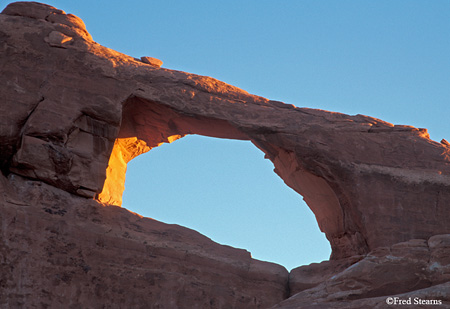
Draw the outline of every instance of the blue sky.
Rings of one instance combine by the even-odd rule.
[[[381,0],[375,1],[304,1],[300,0],[192,1],[171,0],[141,1],[49,1],[49,4],[81,17],[95,40],[100,44],[135,57],[150,56],[162,59],[163,67],[214,77],[255,94],[303,107],[317,108],[349,114],[364,114],[397,124],[404,124],[427,128],[433,140],[450,139],[450,1]],[[249,250],[255,258],[279,263],[289,268],[329,259],[330,249],[324,236],[319,230],[313,216],[298,194],[286,187],[274,173],[271,162],[263,159],[263,154],[249,142],[223,140],[194,136],[188,136],[169,145],[164,145],[132,161],[129,166],[123,207],[164,222],[180,224],[197,230],[218,242]]]

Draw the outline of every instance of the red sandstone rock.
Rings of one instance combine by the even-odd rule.
[[[312,303],[317,304],[317,308],[386,308],[386,298],[396,296],[406,299],[411,295],[418,298],[440,300],[445,307],[450,306],[449,266],[450,262],[448,258],[450,251],[450,235],[435,235],[427,241],[418,239],[396,244],[390,247],[379,248],[362,259],[358,257],[348,259],[347,265],[352,265],[344,269],[342,267],[346,261],[331,261],[302,267],[291,272],[290,277],[291,294],[297,293],[279,304],[273,308],[313,308]],[[319,280],[309,280],[312,287],[304,290],[307,284],[299,285],[299,280],[308,281],[308,272],[320,273],[328,273],[318,285]],[[334,263],[338,266],[330,271],[329,263]]]
[[[294,295],[300,292],[314,287],[322,283],[330,278],[335,275],[343,271],[363,258],[363,256],[354,256],[346,259],[325,261],[320,263],[314,263],[296,268],[292,270],[289,275],[289,284],[290,294]]]
[[[295,297],[291,298],[272,308],[295,309],[357,309],[366,308],[375,309],[394,308],[398,307],[405,308],[448,308],[450,301],[450,282],[427,288],[416,290],[412,292],[397,294],[391,294],[383,296],[358,299],[340,299],[328,300],[323,298],[317,299],[306,291],[304,293],[300,293]],[[393,302],[395,297],[397,300],[397,305],[388,306],[386,302]],[[399,300],[406,302],[402,305],[399,304]],[[409,301],[411,305],[407,305]]]
[[[141,57],[141,61],[148,64],[153,65],[151,66],[161,67],[163,63],[162,61],[156,58],[150,57],[144,56],[146,57]]]
[[[192,134],[252,141],[274,164],[276,173],[292,188],[303,196],[331,244],[333,261],[294,270],[290,277],[293,296],[279,306],[301,308],[313,303],[323,306],[356,308],[362,305],[382,306],[384,296],[413,291],[438,295],[448,290],[449,270],[448,266],[450,222],[450,146],[430,140],[426,130],[407,126],[398,126],[363,115],[353,116],[292,106],[253,95],[212,78],[152,66],[94,43],[80,18],[49,6],[31,2],[19,2],[8,6],[0,15],[0,168],[1,243],[1,305],[6,307],[59,305],[145,307],[149,304],[164,307],[229,307],[244,308],[272,306],[288,296],[287,274],[283,267],[252,260],[247,252],[218,245],[190,230],[146,219],[111,205],[120,205],[127,162],[161,144]]]
[[[102,206],[95,201],[73,195],[39,181],[27,180],[11,173],[7,180],[0,175],[1,228],[0,233],[0,308],[30,308],[34,307],[69,308],[73,307],[94,308],[104,307],[113,308],[267,308],[286,298],[288,273],[282,266],[252,259],[247,251],[217,244],[206,237],[192,230],[175,225],[166,224],[135,214],[116,206]]]

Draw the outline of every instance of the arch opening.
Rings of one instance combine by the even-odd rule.
[[[216,242],[238,248],[243,248],[251,252],[253,258],[278,263],[289,269],[314,262],[318,262],[329,259],[330,254],[330,245],[325,236],[319,229],[313,213],[302,200],[301,196],[288,187],[284,183],[273,171],[273,164],[264,158],[262,153],[247,141],[240,141],[212,138],[196,135],[189,135],[171,144],[165,144],[129,162],[122,207],[162,222],[181,225],[196,230]]]
[[[180,112],[168,106],[136,97],[131,97],[124,103],[122,122],[118,137],[115,142],[107,170],[107,175],[102,192],[97,196],[98,200],[106,204],[121,205],[124,190],[127,165],[133,158],[165,143],[170,143],[187,135],[193,134],[224,139],[252,141],[257,147],[265,153],[275,166],[275,171],[287,185],[302,196],[315,216],[321,231],[325,233],[328,240],[333,244],[333,237],[342,233],[344,229],[342,211],[338,199],[331,188],[324,179],[308,172],[300,167],[298,160],[292,152],[265,144],[251,133],[251,137],[228,122],[217,117],[210,117],[188,114],[184,112]]]

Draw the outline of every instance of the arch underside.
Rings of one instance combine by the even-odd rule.
[[[189,134],[196,134],[210,137],[241,140],[249,140],[266,154],[266,158],[270,159],[275,167],[275,171],[284,181],[290,187],[303,196],[305,201],[315,214],[320,230],[326,234],[329,240],[336,236],[344,233],[343,214],[338,198],[326,180],[311,173],[302,168],[293,152],[269,144],[250,135],[235,127],[229,122],[224,120],[195,115],[190,115],[158,103],[134,96],[124,102],[121,127],[113,148],[108,165],[105,182],[102,192],[96,197],[100,202],[120,206],[122,202],[127,164],[132,159],[164,143],[170,143]]]

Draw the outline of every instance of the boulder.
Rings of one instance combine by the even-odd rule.
[[[140,58],[142,62],[149,64],[156,67],[161,67],[163,63],[162,61],[156,58],[145,56]]]

